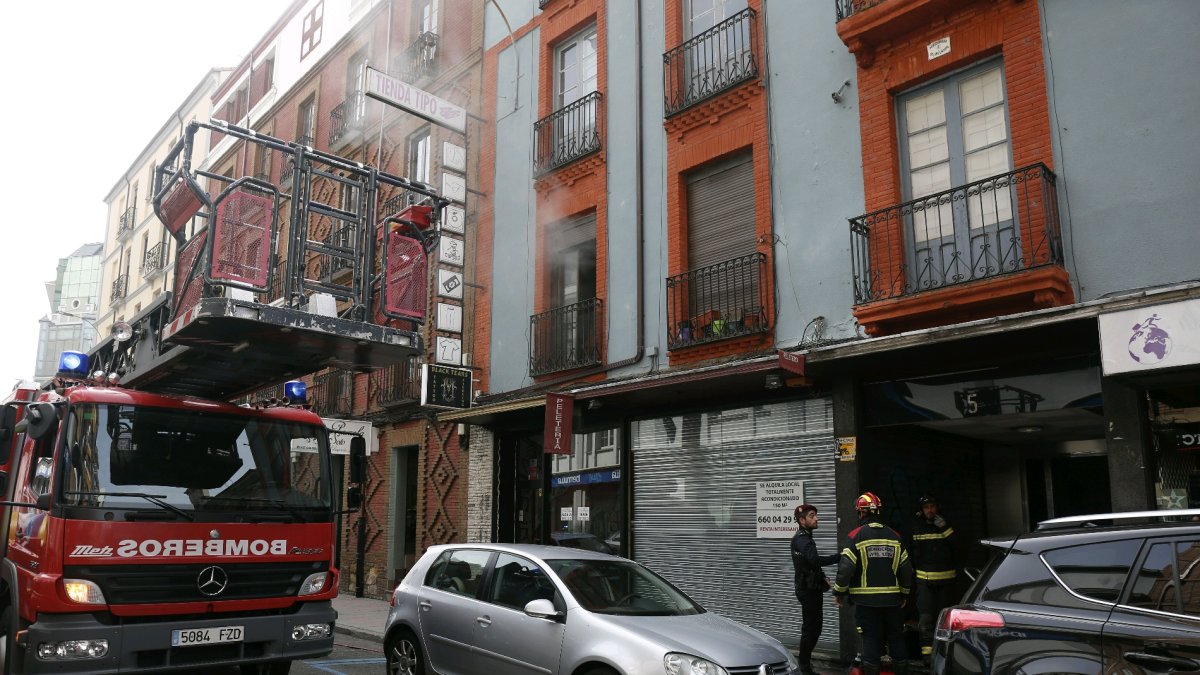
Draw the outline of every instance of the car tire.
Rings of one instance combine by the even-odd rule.
[[[386,672],[390,675],[425,675],[427,671],[420,643],[413,632],[405,628],[392,632],[385,641]]]
[[[278,661],[266,663],[240,666],[240,671],[242,675],[288,675],[292,664],[292,661]]]

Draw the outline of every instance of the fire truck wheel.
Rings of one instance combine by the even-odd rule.
[[[0,637],[0,665],[3,673],[8,673],[13,671],[12,665],[16,662],[19,655],[18,648],[11,634],[10,625],[13,611],[11,605],[5,607],[0,614],[0,629],[3,633]]]
[[[287,675],[292,665],[290,661],[273,662],[261,664],[247,665],[243,665],[240,670],[242,675]]]

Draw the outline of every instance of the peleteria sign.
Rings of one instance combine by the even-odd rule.
[[[1140,372],[1200,364],[1200,299],[1183,301],[1099,315],[1099,327],[1104,375]]]

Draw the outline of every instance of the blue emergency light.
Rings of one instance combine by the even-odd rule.
[[[63,376],[76,377],[86,377],[88,372],[88,359],[87,355],[81,352],[73,351],[62,351],[57,375]]]
[[[305,382],[301,380],[293,380],[285,382],[284,389],[284,394],[287,399],[292,402],[304,402],[306,399],[306,391],[307,387]]]

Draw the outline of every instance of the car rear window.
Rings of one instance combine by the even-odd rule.
[[[1083,596],[1095,602],[1114,603],[1136,555],[1140,540],[1124,540],[1100,544],[1088,544],[1049,551],[1040,556],[1021,550],[1019,544],[1002,560],[986,583],[981,598],[988,601],[1070,608],[1095,608],[1094,604],[1077,596]],[[1099,547],[1113,547],[1117,550],[1101,551]]]
[[[1049,551],[1043,554],[1044,559],[1066,586],[1079,595],[1101,602],[1115,604],[1119,597],[1130,570],[1141,546],[1142,539],[1125,539],[1075,546]]]

